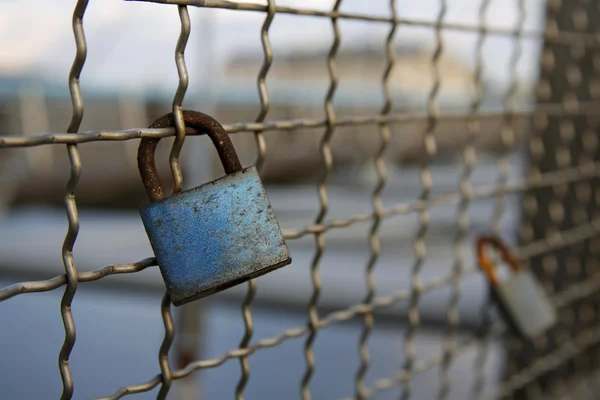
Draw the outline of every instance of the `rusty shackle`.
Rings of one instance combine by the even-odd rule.
[[[511,268],[514,272],[518,272],[521,268],[521,267],[517,259],[509,249],[506,244],[496,237],[488,236],[484,236],[477,239],[476,251],[479,264],[481,268],[487,276],[490,284],[494,286],[498,284],[499,282],[492,262],[485,250],[486,245],[491,246],[500,252],[502,258]]]
[[[228,135],[221,124],[213,118],[201,112],[188,110],[182,110],[185,127],[190,128],[200,134],[207,134],[210,138],[215,146],[226,174],[230,174],[243,170],[232,142]],[[164,190],[155,163],[155,150],[161,138],[143,138],[138,148],[137,162],[141,177],[149,197],[152,202],[161,200],[165,198]],[[175,127],[175,122],[173,113],[169,113],[153,121],[149,128],[153,129]]]

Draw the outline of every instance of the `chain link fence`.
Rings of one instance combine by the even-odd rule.
[[[280,6],[273,0],[261,4],[211,0],[145,0],[154,3],[172,4],[179,12],[181,30],[174,54],[179,81],[171,111],[180,115],[189,82],[184,55],[192,27],[188,7],[228,9],[265,15],[260,34],[264,59],[257,78],[260,110],[255,119],[224,125],[229,134],[253,136],[258,156],[255,163],[260,171],[276,148],[270,147],[266,135],[305,130],[318,131],[321,168],[315,178],[320,207],[313,220],[283,232],[288,242],[307,237],[315,238],[311,262],[289,267],[309,269],[312,290],[307,303],[307,323],[266,338],[254,336],[253,305],[258,283],[251,280],[241,307],[245,332],[238,346],[215,358],[186,360],[183,366],[174,366],[169,357],[176,335],[172,308],[165,294],[160,310],[164,324],[164,339],[158,351],[160,372],[147,380],[119,388],[102,399],[117,399],[157,389],[157,398],[167,398],[173,383],[201,370],[216,368],[233,359],[240,363],[241,377],[230,383],[236,398],[242,399],[251,377],[251,355],[293,339],[304,341],[305,372],[298,379],[302,399],[311,399],[311,382],[318,364],[314,349],[322,329],[354,319],[362,324],[356,350],[359,355],[353,399],[375,398],[390,388],[401,388],[401,399],[415,398],[412,387],[416,376],[437,367],[440,375],[439,399],[449,398],[454,380],[450,373],[455,361],[468,350],[478,352],[472,370],[471,398],[595,398],[600,353],[600,279],[598,203],[600,205],[597,102],[600,65],[597,4],[590,1],[548,1],[545,30],[525,30],[526,9],[524,0],[514,1],[518,21],[512,30],[486,26],[491,0],[481,1],[478,26],[444,21],[451,1],[441,0],[437,20],[403,19],[395,1],[389,1],[389,16],[340,12],[343,0],[337,0],[329,11]],[[80,223],[76,191],[87,162],[80,154],[79,144],[102,141],[136,141],[142,138],[175,137],[169,158],[175,190],[181,190],[184,181],[178,156],[188,139],[181,123],[174,129],[80,130],[84,112],[84,99],[78,83],[88,54],[83,20],[89,1],[79,0],[72,17],[77,52],[68,78],[73,114],[65,133],[9,136],[0,136],[0,149],[11,149],[38,146],[66,146],[71,168],[64,199],[69,224],[62,249],[65,273],[51,279],[18,283],[0,289],[1,302],[29,293],[62,290],[61,315],[66,335],[58,358],[63,387],[62,399],[72,399],[75,385],[69,361],[74,348],[77,323],[71,312],[79,284],[98,281],[115,274],[132,274],[157,266],[154,258],[79,272],[74,254]],[[521,261],[532,268],[557,306],[560,322],[550,333],[527,344],[503,329],[490,301],[481,302],[481,322],[465,336],[460,323],[461,282],[480,273],[471,252],[470,207],[479,200],[494,200],[487,230],[503,236],[503,222],[509,197],[517,198],[522,206],[517,253]],[[330,20],[333,39],[326,60],[330,82],[324,101],[324,118],[266,119],[270,108],[268,77],[273,58],[269,32],[273,19],[282,14],[294,15],[300,24],[304,15]],[[339,26],[341,20],[353,20],[389,26],[385,44],[385,64],[381,74],[382,108],[372,115],[337,115],[334,100],[339,82],[336,59],[343,38]],[[336,165],[334,137],[343,127],[377,128],[369,141],[376,144],[374,153],[361,155],[376,168],[376,181],[371,194],[371,207],[358,214],[331,220],[328,180]],[[327,234],[361,224],[367,224],[369,252],[364,274],[365,294],[363,302],[323,314],[320,307],[322,258],[327,252]],[[432,85],[428,92],[425,112],[396,112],[390,78],[399,59],[394,48],[398,29],[408,26],[431,29],[436,37],[430,60]],[[438,106],[438,95],[444,82],[440,67],[445,31],[458,31],[476,37],[474,70],[471,79],[475,94],[466,113],[442,113]],[[410,123],[420,123],[420,194],[411,200],[385,207],[382,198],[388,183],[388,151],[392,140]],[[374,274],[383,253],[380,236],[383,225],[404,214],[418,217],[418,227],[409,241],[415,256],[410,270],[399,270],[410,288],[381,293]],[[395,374],[367,380],[372,361],[369,347],[380,311],[400,305],[406,308],[393,319],[402,324],[403,357]],[[485,96],[483,47],[488,37],[511,37],[510,80],[501,108],[482,108]],[[430,256],[427,241],[431,214],[436,208],[456,204],[455,233],[443,244],[453,252],[451,273],[431,279],[423,279],[423,269]],[[421,300],[426,294],[441,290],[449,290],[442,330],[441,352],[432,358],[424,358],[415,344],[422,327]],[[460,172],[456,190],[436,195],[432,169],[439,151],[440,125],[454,122],[463,135],[456,153],[461,161],[450,166]],[[518,107],[519,79],[517,67],[525,40],[543,41],[536,101],[528,107]],[[485,185],[473,185],[472,176],[478,167],[478,140],[491,134],[485,124],[490,118],[499,121],[493,132],[499,144],[493,153],[498,165],[495,180]],[[499,339],[504,346],[503,376],[493,390],[489,389],[492,378],[486,371],[492,341]],[[511,153],[527,150],[528,168],[522,179],[510,180]]]

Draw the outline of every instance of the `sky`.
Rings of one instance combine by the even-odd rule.
[[[81,80],[83,86],[142,91],[149,88],[173,91],[178,83],[173,51],[179,34],[179,16],[176,6],[120,0],[91,0],[84,18],[84,26],[88,47],[88,56]],[[75,52],[71,21],[74,0],[56,0],[44,2],[37,0],[4,0],[0,9],[0,75],[32,74],[65,83]],[[208,82],[218,79],[219,68],[238,52],[262,54],[259,31],[266,14],[257,12],[205,9],[189,6],[192,29],[186,52],[186,60],[190,76],[190,89],[199,89]],[[327,18],[303,17],[277,14],[269,31],[275,57],[291,51],[313,51],[317,48],[327,50],[333,37],[331,23]],[[515,45],[513,38],[489,35],[484,44],[484,76],[502,86],[508,82],[509,60]],[[390,28],[389,24],[341,20],[342,48],[363,43],[381,47]],[[450,55],[469,67],[473,66],[477,32],[444,31],[445,54]],[[440,9],[440,0],[396,0],[398,17],[434,21]],[[486,14],[486,24],[491,27],[513,28],[517,20],[517,0],[492,0]],[[477,24],[480,0],[447,0],[448,7],[444,21]],[[522,43],[523,52],[518,67],[519,79],[523,82],[532,82],[536,77],[540,43],[525,39]],[[389,2],[385,0],[344,0],[339,11],[364,13],[383,16],[390,15]],[[396,33],[395,44],[418,42],[431,48],[434,44],[434,31],[430,28],[401,26]],[[527,0],[525,29],[538,30],[543,26],[543,0]],[[332,7],[333,0],[278,0],[277,5],[327,10]]]

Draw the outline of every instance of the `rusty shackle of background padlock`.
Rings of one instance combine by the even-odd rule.
[[[549,329],[556,321],[556,311],[532,273],[528,270],[523,268],[509,248],[499,238],[488,236],[478,238],[476,245],[477,256],[480,267],[484,272],[490,284],[492,295],[508,325],[524,338],[528,339],[536,337]],[[513,273],[509,279],[503,282],[498,278],[492,261],[484,249],[489,245],[499,251],[504,261],[510,266]]]
[[[216,148],[225,171],[226,176],[192,189],[166,197],[155,165],[154,156],[159,139],[142,139],[138,149],[138,167],[151,204],[140,209],[140,214],[171,300],[177,306],[210,295],[282,267],[291,263],[291,256],[255,166],[243,169],[230,139],[221,124],[211,117],[199,112],[185,110],[183,116],[185,127],[208,135]],[[155,121],[149,128],[175,127],[173,114],[169,113]]]

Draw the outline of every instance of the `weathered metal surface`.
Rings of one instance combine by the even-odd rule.
[[[188,110],[183,110],[182,114],[184,125],[187,129],[191,129],[195,130],[199,133],[204,133],[208,135],[213,143],[217,151],[226,174],[230,174],[243,170],[232,142],[228,135],[221,124],[213,118],[201,112]],[[143,138],[138,148],[138,158],[137,156],[138,168],[144,185],[151,201],[156,201],[161,200],[165,197],[164,190],[155,163],[155,152],[160,138]],[[160,128],[175,127],[175,118],[171,112],[153,121],[149,128]]]
[[[526,339],[532,339],[545,332],[555,324],[557,319],[556,311],[543,290],[530,270],[523,269],[515,255],[504,242],[497,237],[491,236],[483,236],[477,239],[476,248],[477,256],[480,267],[486,276],[491,288],[492,295],[507,323],[517,334]],[[508,280],[502,281],[498,278],[493,260],[484,249],[489,246],[493,247],[512,270],[512,275]]]
[[[523,337],[528,338],[534,338],[545,332],[555,324],[557,319],[555,310],[534,276],[529,270],[521,270],[510,279],[497,285],[493,286],[493,293],[498,305],[510,326],[519,334]]]
[[[140,213],[173,304],[180,305],[231,287],[291,263],[290,254],[255,167],[250,167],[193,189],[179,193],[141,209]]]

